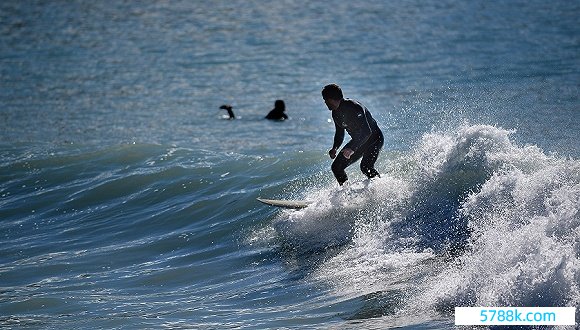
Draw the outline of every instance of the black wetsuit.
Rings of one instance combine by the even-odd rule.
[[[267,119],[274,120],[284,120],[288,119],[288,116],[284,113],[284,109],[281,109],[275,108],[271,110],[265,118]]]
[[[235,119],[235,115],[233,111],[232,107],[229,107],[225,109],[227,110],[229,117],[229,119]]]
[[[344,139],[344,132],[347,131],[352,138],[336,156],[331,168],[338,182],[342,185],[347,179],[345,168],[363,157],[360,166],[362,172],[369,178],[371,178],[379,175],[374,166],[384,142],[383,134],[369,111],[362,105],[354,100],[344,99],[336,110],[332,110],[332,115],[335,125],[336,130],[334,140],[333,149],[338,149],[341,145]],[[353,149],[354,153],[348,160],[341,151],[345,148]]]

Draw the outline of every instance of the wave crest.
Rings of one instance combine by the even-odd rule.
[[[343,248],[317,265],[314,274],[316,278],[332,285],[338,292],[346,294],[366,294],[391,287],[402,278],[412,279],[405,286],[414,296],[402,303],[401,310],[418,309],[425,313],[429,310],[448,311],[455,306],[563,306],[579,304],[580,288],[580,221],[578,210],[580,203],[580,161],[547,155],[537,146],[519,146],[510,139],[511,131],[487,125],[464,126],[452,133],[437,132],[425,135],[411,154],[389,160],[391,168],[399,168],[378,180],[357,183],[348,188],[338,190],[333,186],[306,193],[307,197],[316,201],[314,205],[300,212],[283,213],[277,221],[286,225],[279,232],[287,244],[299,241],[300,246],[327,246],[329,237],[338,235]],[[423,274],[423,279],[417,282],[417,274]],[[411,275],[404,270],[414,269]]]

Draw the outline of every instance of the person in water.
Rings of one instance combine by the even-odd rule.
[[[235,119],[235,116],[233,110],[232,111],[233,107],[230,105],[223,105],[219,107],[221,108],[219,109],[223,109],[227,111],[229,116],[229,119]]]
[[[269,112],[265,118],[267,119],[274,120],[284,120],[288,119],[288,116],[284,113],[285,111],[285,104],[283,100],[276,100],[275,102],[274,109],[273,109]]]
[[[348,179],[345,169],[352,164],[362,158],[360,165],[360,169],[369,179],[375,177],[380,176],[374,166],[384,142],[384,138],[382,132],[366,107],[354,100],[344,98],[341,88],[335,84],[329,84],[324,87],[322,91],[322,96],[326,105],[331,112],[335,127],[334,143],[329,153],[330,158],[334,160],[331,167],[333,173],[340,186]],[[352,138],[342,149],[338,154],[337,149],[343,144],[345,129]]]

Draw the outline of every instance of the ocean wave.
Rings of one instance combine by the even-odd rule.
[[[434,132],[423,136],[409,152],[393,153],[385,151],[378,164],[383,177],[364,181],[361,174],[353,172],[349,183],[339,188],[329,172],[329,160],[322,151],[288,153],[277,156],[254,156],[237,153],[196,150],[165,145],[132,144],[85,150],[68,146],[36,154],[29,148],[13,149],[14,157],[2,163],[3,181],[0,187],[2,260],[0,275],[9,286],[2,288],[9,300],[29,301],[40,292],[68,292],[66,288],[107,301],[107,293],[93,293],[96,288],[115,281],[115,293],[128,296],[142,285],[154,286],[162,283],[171,288],[166,300],[204,299],[197,293],[212,287],[207,280],[223,273],[242,281],[246,272],[282,261],[289,277],[329,289],[330,294],[313,305],[342,304],[350,311],[341,317],[355,319],[383,316],[392,319],[392,324],[409,324],[408,314],[426,318],[451,312],[453,306],[498,305],[574,305],[578,303],[578,267],[580,168],[578,160],[548,155],[534,145],[518,145],[508,130],[488,125],[466,125],[453,132]],[[307,199],[313,203],[303,210],[291,211],[262,206],[255,197]],[[224,296],[237,296],[243,290],[232,279],[216,278]],[[231,264],[248,266],[234,275],[223,271]],[[21,314],[30,304],[12,305],[16,314]]]
[[[575,306],[579,303],[580,263],[578,259],[580,235],[580,217],[578,211],[580,203],[580,162],[572,159],[564,159],[546,155],[539,149],[533,146],[521,147],[510,146],[509,150],[494,154],[502,165],[478,190],[471,193],[462,204],[460,215],[467,220],[472,231],[469,251],[457,260],[460,267],[447,270],[437,277],[433,290],[429,292],[430,300],[440,306]]]
[[[390,168],[399,168],[383,175],[381,179],[357,182],[338,190],[333,182],[310,190],[304,195],[314,203],[303,211],[281,211],[274,224],[282,243],[306,253],[333,248],[331,252],[310,266],[311,277],[332,287],[338,296],[359,297],[374,293],[393,294],[392,288],[400,288],[408,296],[398,302],[398,309],[407,312],[451,312],[453,306],[576,306],[580,298],[578,249],[580,228],[578,209],[580,194],[580,161],[546,154],[536,146],[520,146],[509,137],[515,132],[488,125],[466,125],[453,132],[437,132],[425,135],[410,154],[388,160]],[[379,306],[384,315],[393,307]]]

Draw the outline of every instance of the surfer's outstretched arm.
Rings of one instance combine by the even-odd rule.
[[[341,146],[344,139],[345,133],[345,128],[338,126],[340,125],[335,124],[335,131],[333,147],[331,148],[336,149],[337,149]]]
[[[333,159],[336,157],[336,153],[338,149],[342,144],[343,140],[344,140],[345,130],[344,128],[339,126],[335,123],[335,131],[333,147],[332,148],[329,152],[331,159]]]

